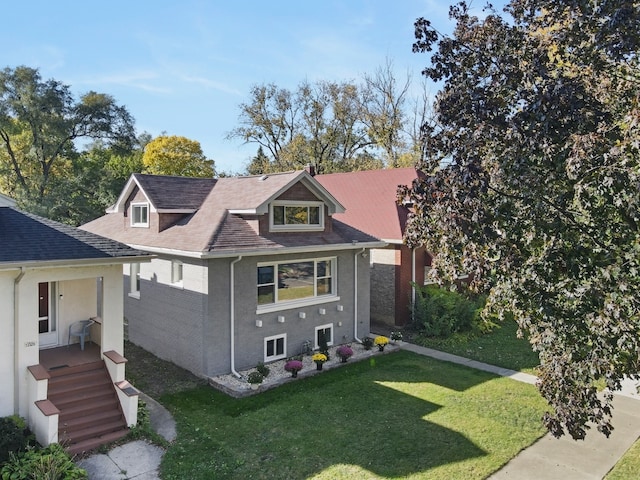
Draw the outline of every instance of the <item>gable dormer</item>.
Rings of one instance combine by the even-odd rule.
[[[240,215],[246,220],[257,225],[256,231],[259,235],[278,234],[324,233],[332,231],[332,215],[337,212],[344,212],[344,207],[306,171],[283,174],[279,175],[264,175],[250,180],[253,192],[260,200],[253,208],[243,209],[230,209],[229,213]],[[290,180],[275,187],[269,183],[276,181],[281,181],[286,176]],[[260,195],[262,189],[264,195]]]
[[[146,228],[154,232],[159,233],[196,212],[217,181],[210,178],[198,178],[137,174],[133,174],[128,181],[116,203],[106,213],[121,213],[125,220],[125,228]]]
[[[297,182],[270,203],[269,208],[269,224],[268,228],[270,232],[294,232],[325,231],[325,225],[330,226],[331,217],[326,214],[325,202],[315,194],[309,190],[310,189],[301,182]]]

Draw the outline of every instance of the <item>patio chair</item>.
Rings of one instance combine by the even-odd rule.
[[[78,321],[74,323],[69,326],[68,345],[71,343],[71,338],[72,336],[80,338],[81,350],[84,350],[85,340],[90,338],[90,327],[96,322],[90,318],[89,320],[84,320]]]

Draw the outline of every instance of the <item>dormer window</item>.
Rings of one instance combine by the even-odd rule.
[[[272,231],[299,231],[324,230],[324,204],[321,202],[307,202],[281,201],[272,203],[270,211],[270,227]]]
[[[146,203],[132,203],[131,206],[131,227],[149,227],[149,217],[148,213],[149,205]]]

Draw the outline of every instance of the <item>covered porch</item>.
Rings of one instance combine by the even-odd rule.
[[[45,349],[40,351],[40,364],[48,371],[55,370],[67,367],[72,367],[101,360],[101,355],[100,346],[93,342],[87,342],[83,351],[79,343],[53,348]]]
[[[15,305],[20,314],[16,318],[14,334],[17,368],[29,371],[26,376],[16,376],[14,394],[18,400],[19,414],[26,418],[39,443],[43,445],[60,441],[69,442],[67,435],[71,428],[66,425],[82,421],[70,417],[68,402],[76,398],[89,406],[86,400],[92,398],[92,380],[87,377],[86,387],[76,380],[68,384],[58,378],[92,365],[91,370],[104,377],[104,394],[114,396],[126,420],[125,425],[134,425],[137,420],[137,394],[125,380],[125,360],[123,356],[122,265],[97,265],[44,269],[24,270],[15,280]],[[84,338],[84,350],[81,345],[79,336],[70,334],[70,327],[83,320],[92,320],[89,335]]]

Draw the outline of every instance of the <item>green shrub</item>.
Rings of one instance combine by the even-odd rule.
[[[16,454],[25,450],[29,445],[33,443],[33,438],[26,426],[25,420],[17,416],[0,418],[0,465],[8,461],[12,453]]]
[[[373,346],[374,342],[372,338],[370,337],[364,337],[361,342],[365,350],[370,350]]]
[[[251,384],[259,384],[263,382],[264,378],[264,376],[258,371],[256,370],[249,373],[247,381]]]
[[[265,366],[263,362],[259,362],[256,367],[256,370],[265,378],[269,375],[270,371],[269,367]]]
[[[460,331],[475,329],[485,333],[491,329],[493,324],[482,319],[481,314],[485,301],[484,297],[470,298],[458,292],[432,285],[421,287],[416,285],[416,300],[413,315],[414,325],[427,336],[443,338]]]
[[[127,438],[134,439],[147,438],[154,433],[151,426],[150,413],[146,403],[142,400],[138,399],[137,416],[137,422],[135,426],[131,427]]]
[[[1,468],[0,473],[2,480],[29,480],[33,479],[44,480],[86,480],[88,476],[87,472],[74,464],[70,457],[59,444],[55,443],[41,449],[31,448],[20,454],[10,454],[10,460]]]

